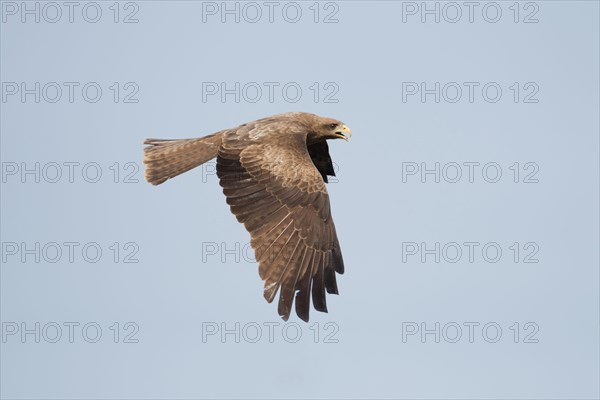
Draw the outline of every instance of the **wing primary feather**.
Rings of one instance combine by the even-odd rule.
[[[300,242],[297,239],[291,255],[286,259],[281,257],[281,261],[277,260],[277,264],[269,269],[265,277],[265,281],[264,298],[270,303],[272,302],[281,284],[283,278],[289,266],[294,258],[294,255]],[[298,235],[296,230],[288,239],[279,252],[283,251],[292,238]],[[279,271],[280,271],[275,280],[273,275],[277,273]]]
[[[333,264],[333,256],[332,252],[326,252],[326,259],[324,276],[325,280],[325,285],[327,293],[334,294],[339,294],[337,286],[336,277],[335,267]]]
[[[301,274],[295,301],[295,307],[297,315],[305,322],[309,321],[310,304],[311,286],[313,274],[314,257],[315,253],[314,249],[310,248],[307,248],[307,253]]]
[[[326,300],[325,296],[324,277],[324,252],[317,252],[318,258],[316,266],[316,272],[313,278],[312,295],[313,305],[316,310],[323,312],[327,312]]]
[[[281,289],[278,306],[279,315],[287,322],[291,311],[294,298],[294,294],[296,290],[296,285],[307,251],[307,247],[303,246],[303,250],[298,253],[294,252],[295,256],[291,257],[285,272],[280,280],[281,284]]]

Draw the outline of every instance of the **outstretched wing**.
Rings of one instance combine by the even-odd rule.
[[[322,176],[311,159],[306,144],[306,132],[302,132],[302,128],[283,123],[263,124],[259,121],[230,132],[223,137],[217,160],[217,173],[232,212],[249,232],[256,259],[259,263],[259,275],[265,281],[264,296],[270,303],[280,291],[278,311],[285,321],[289,318],[295,294],[295,311],[301,319],[308,322],[311,293],[314,307],[319,311],[327,312],[325,292],[338,294],[335,272],[343,273],[344,267],[340,248],[330,210],[329,198]]]

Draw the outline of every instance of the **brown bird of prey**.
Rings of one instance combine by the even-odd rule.
[[[217,157],[217,174],[231,211],[251,235],[251,244],[259,265],[259,275],[264,281],[264,297],[270,304],[279,290],[278,314],[286,321],[289,317],[294,299],[296,314],[308,323],[311,293],[314,309],[327,313],[325,291],[337,295],[336,272],[342,274],[344,270],[342,255],[331,214],[329,198],[326,188],[327,176],[335,176],[326,139],[349,139],[352,131],[340,121],[302,112],[292,112],[264,118],[200,138],[172,140],[146,139],[144,151],[145,179],[155,186]]]

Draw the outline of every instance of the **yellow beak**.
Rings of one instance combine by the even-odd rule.
[[[351,138],[352,134],[350,128],[345,125],[342,125],[340,131],[336,132],[337,135],[347,141]]]

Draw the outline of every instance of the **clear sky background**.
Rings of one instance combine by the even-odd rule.
[[[473,6],[429,2],[425,13],[421,2],[367,1],[250,3],[228,3],[225,14],[221,2],[178,1],[78,2],[72,9],[61,3],[27,2],[25,13],[20,2],[1,1],[1,243],[1,397],[14,399],[60,398],[599,398],[599,162],[599,7],[596,1],[480,2]],[[142,143],[146,137],[179,138],[200,136],[285,111],[306,111],[337,118],[353,129],[352,141],[329,143],[339,177],[327,186],[347,270],[338,280],[340,296],[328,296],[329,315],[312,311],[308,325],[293,315],[286,324],[262,297],[262,286],[244,228],[230,215],[211,163],[154,188],[143,180]]]

